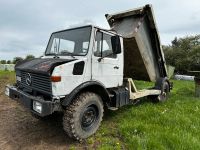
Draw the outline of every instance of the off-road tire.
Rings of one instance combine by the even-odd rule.
[[[86,93],[82,93],[75,99],[73,101],[70,105],[66,107],[63,118],[63,127],[68,136],[76,140],[81,141],[84,139],[85,139],[95,133],[99,127],[103,117],[103,104],[102,100],[100,96],[94,93],[88,92],[84,92]],[[87,128],[86,124],[88,120],[91,122],[91,126],[90,124]],[[90,111],[89,118],[89,119],[87,118]],[[95,116],[94,118],[92,117]]]
[[[164,81],[161,86],[161,94],[157,96],[152,96],[149,98],[153,101],[152,102],[156,103],[160,102],[164,102],[169,98],[170,86],[168,82],[166,81]]]

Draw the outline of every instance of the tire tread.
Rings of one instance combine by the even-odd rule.
[[[66,132],[68,135],[70,137],[76,140],[80,141],[84,140],[82,138],[78,136],[74,127],[75,125],[74,126],[75,121],[74,114],[76,111],[76,109],[77,107],[82,105],[83,101],[86,101],[88,97],[96,95],[95,93],[87,92],[83,93],[82,93],[74,99],[74,101],[68,106],[66,108],[63,118],[63,127]],[[101,124],[102,118],[102,117],[100,117],[100,122]],[[100,126],[100,124],[98,125]]]

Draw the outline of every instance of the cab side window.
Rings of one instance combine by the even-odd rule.
[[[97,32],[95,42],[94,56],[101,57],[115,58],[118,56],[115,54],[113,54],[111,42],[111,35],[106,34],[101,32]]]

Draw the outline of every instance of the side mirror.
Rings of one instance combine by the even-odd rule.
[[[120,38],[117,34],[116,36],[112,36],[111,39],[112,49],[114,54],[118,54],[121,53],[121,47]]]

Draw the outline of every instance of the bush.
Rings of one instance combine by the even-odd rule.
[[[0,64],[6,64],[6,60],[2,60],[1,59]]]
[[[17,64],[16,63],[23,60],[23,58],[21,57],[15,57],[13,60],[13,64]]]
[[[175,38],[172,42],[172,44],[167,46],[163,46],[164,54],[165,52],[165,57],[167,64],[174,66],[175,66],[176,70],[175,71],[183,74],[186,73],[188,73],[188,71],[195,70],[199,70],[200,62],[200,35],[196,35],[198,36],[190,36],[183,38],[178,38],[180,39]]]
[[[33,55],[27,55],[25,59],[32,59],[36,57]]]

